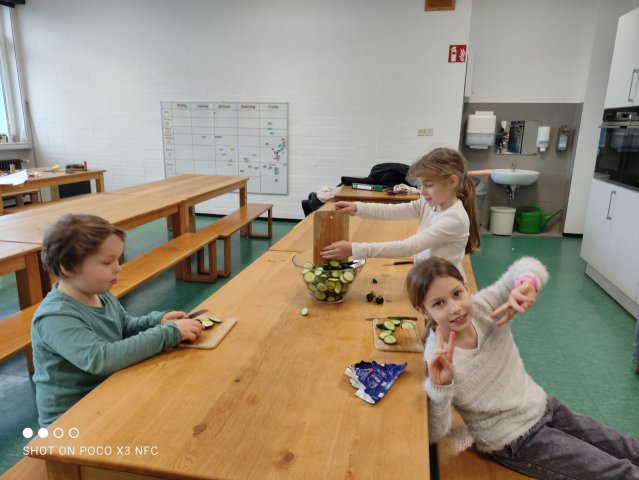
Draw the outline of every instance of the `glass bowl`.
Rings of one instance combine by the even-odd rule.
[[[339,303],[343,301],[353,283],[357,277],[366,262],[364,259],[356,259],[344,262],[332,260],[320,265],[314,265],[311,260],[312,255],[296,254],[293,258],[293,263],[298,270],[301,278],[311,297],[316,301],[322,303]]]

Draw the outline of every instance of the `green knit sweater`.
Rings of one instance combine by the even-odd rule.
[[[179,343],[182,337],[174,322],[159,324],[165,312],[152,312],[146,316],[132,317],[127,313],[113,294],[109,292],[99,295],[104,307],[94,307],[83,304],[59,291],[57,286],[50,291],[33,316],[31,332],[35,373],[33,377],[36,387],[36,401],[41,425],[46,427],[114,372],[143,360]]]

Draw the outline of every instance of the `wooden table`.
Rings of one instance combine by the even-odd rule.
[[[18,289],[19,303],[21,310],[40,301],[43,297],[40,281],[40,272],[38,254],[40,249],[39,245],[21,243],[7,242],[0,241],[0,276],[14,272]]]
[[[399,194],[395,195],[387,193],[386,191],[380,192],[365,190],[354,189],[350,186],[343,185],[336,193],[334,197],[334,201],[356,201],[382,203],[401,203],[408,202],[419,199],[420,195],[418,194]]]
[[[20,185],[13,186],[7,185],[0,185],[0,194],[13,193],[19,193],[23,190],[28,189],[49,187],[51,190],[51,196],[53,200],[59,200],[59,194],[58,187],[62,185],[94,180],[96,192],[99,193],[104,191],[104,174],[105,170],[91,170],[68,173],[64,171],[52,172],[46,172],[44,168],[38,168],[34,169],[28,169],[29,175],[29,179],[27,183]],[[0,203],[0,215],[3,215],[4,209]],[[34,174],[38,176],[30,176]]]
[[[80,432],[78,438],[37,438],[30,443],[31,455],[47,460],[50,479],[114,478],[104,472],[116,470],[137,475],[129,478],[210,479],[293,479],[376,478],[429,479],[427,408],[422,386],[425,370],[421,354],[375,351],[371,323],[363,319],[369,316],[410,314],[403,281],[410,266],[382,267],[383,259],[369,260],[341,305],[313,303],[292,260],[293,252],[268,251],[199,306],[223,317],[236,316],[239,322],[218,347],[212,350],[179,349],[162,354],[113,375],[48,428],[67,432],[74,427]],[[372,406],[354,396],[355,391],[343,373],[348,364],[374,359],[379,362],[408,363],[408,367],[382,401]],[[365,301],[373,277],[379,280],[375,287],[388,301],[380,306]],[[81,450],[82,445],[112,447],[112,456],[97,456]],[[310,312],[305,318],[298,311],[308,305]],[[117,453],[118,445],[128,450]]]

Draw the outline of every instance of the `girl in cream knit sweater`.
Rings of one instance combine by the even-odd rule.
[[[429,400],[429,439],[432,444],[447,434],[451,427],[451,406],[455,407],[465,422],[474,440],[475,447],[511,469],[539,479],[576,479],[580,480],[639,479],[639,441],[600,424],[591,418],[571,412],[565,405],[545,393],[526,372],[508,323],[516,313],[523,313],[535,302],[538,290],[549,279],[546,269],[538,260],[528,257],[516,261],[497,282],[471,297],[460,273],[450,262],[434,257],[414,267],[407,277],[408,294],[413,306],[425,316],[429,323],[428,332],[436,324],[436,335],[429,335],[426,341],[424,357],[429,367],[425,387]]]

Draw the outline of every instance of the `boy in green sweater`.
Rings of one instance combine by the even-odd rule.
[[[56,284],[44,299],[33,317],[31,332],[35,372],[33,377],[36,387],[36,400],[41,426],[48,426],[85,395],[113,373],[154,355],[185,340],[194,341],[199,337],[202,327],[198,321],[187,318],[182,311],[155,312],[139,317],[129,316],[110,290],[117,281],[120,270],[119,259],[123,253],[125,232],[99,217],[82,214],[66,214],[46,231],[41,254],[43,265],[56,279]]]

